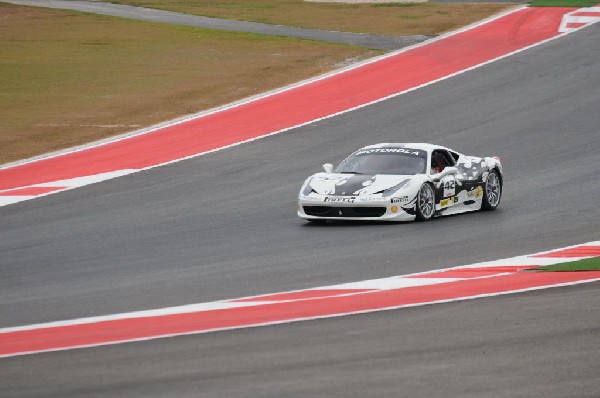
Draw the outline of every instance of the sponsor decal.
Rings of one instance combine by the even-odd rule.
[[[415,149],[401,148],[375,148],[371,149],[367,149],[363,150],[357,152],[356,155],[361,155],[377,153],[397,153],[410,155],[417,156],[421,156],[423,152]]]
[[[476,186],[478,187],[474,188],[473,193],[474,197],[478,199],[482,197],[483,195],[483,188],[480,186]]]
[[[325,197],[323,202],[340,203],[353,203],[356,201],[356,197]]]
[[[450,197],[452,198],[447,198],[440,201],[440,207],[445,207],[453,204],[458,202],[458,198],[456,197]]]

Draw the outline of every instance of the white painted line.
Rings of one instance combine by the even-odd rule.
[[[72,189],[97,183],[141,171],[138,169],[125,169],[112,172],[102,173],[94,175],[78,177],[73,179],[63,180],[14,188],[0,192],[0,207],[3,206],[42,197]],[[52,188],[54,187],[61,188],[61,189],[37,195],[3,195],[3,192],[8,192],[21,189],[34,188]]]
[[[31,186],[33,187],[47,187],[62,186],[72,188],[79,187],[100,182],[130,174],[139,171],[139,169],[126,169],[110,172],[97,174],[95,175],[84,176],[71,179],[49,182],[50,183],[37,184]]]
[[[600,21],[600,7],[596,6],[595,7],[581,8],[565,15],[562,20],[559,28],[559,32],[565,33],[569,33],[598,22]],[[573,27],[571,25],[577,25]]]
[[[465,280],[462,278],[417,278],[395,277],[384,278],[343,284],[323,287],[318,289],[328,290],[331,289],[333,290],[356,289],[390,290],[402,288],[422,286],[452,282],[461,280]]]
[[[600,241],[593,241],[523,256],[459,266],[385,278],[354,282],[307,289],[274,293],[217,301],[162,308],[99,316],[5,328],[0,328],[0,334],[20,331],[103,322],[117,320],[210,311],[246,307],[252,307],[290,302],[324,299],[322,296],[283,300],[268,300],[269,296],[289,294],[320,290],[348,290],[348,294],[338,294],[329,297],[337,297],[368,294],[379,291],[447,283],[464,280],[472,280],[496,277],[502,275],[509,275],[511,272],[503,272],[475,278],[408,278],[411,277],[462,269],[493,267],[498,266],[512,266],[516,260],[527,258],[531,259],[531,265],[535,265],[540,258],[532,258],[538,255],[584,246],[600,246]],[[441,301],[446,302],[458,301],[481,297],[487,297],[558,286],[564,286],[600,280],[600,278],[581,282],[572,282],[537,288],[511,291],[487,295],[481,295]],[[573,258],[563,257],[565,258],[556,258],[554,263],[560,263],[577,261]],[[424,305],[426,304],[413,304],[386,308],[382,310]],[[355,289],[373,289],[366,291],[352,291]],[[287,323],[295,320],[274,323]],[[364,313],[379,311],[379,310],[367,311]],[[266,300],[256,300],[262,297]],[[223,330],[236,329],[236,327]]]
[[[96,323],[122,319],[151,317],[168,315],[210,311],[226,309],[257,306],[271,304],[276,302],[270,301],[257,301],[241,302],[217,301],[215,302],[210,302],[163,308],[157,309],[138,311],[100,316],[80,318],[73,320],[58,321],[22,326],[4,328],[0,328],[0,333],[6,333],[19,331],[32,330],[65,326]]]
[[[543,266],[556,264],[564,262],[564,259],[558,258],[531,258],[527,256],[521,256],[519,257],[515,257],[507,260],[507,259],[496,260],[475,264],[469,267],[477,268],[482,267],[509,266]],[[572,258],[568,261],[575,261],[583,258]],[[510,263],[506,262],[510,259]]]
[[[4,206],[16,203],[27,200],[33,199],[38,197],[40,196],[22,196],[24,195],[18,196],[15,195],[11,196],[1,196],[0,194],[0,206]]]
[[[6,358],[25,355],[35,354],[41,352],[55,352],[83,348],[88,348],[123,344],[133,342],[139,342],[172,337],[204,334],[224,331],[280,325],[303,321],[337,318],[353,315],[357,315],[408,308],[412,308],[431,305],[458,302],[483,298],[489,298],[512,294],[522,293],[559,287],[564,287],[600,281],[600,278],[595,279],[555,284],[501,292],[467,296],[445,300],[441,300],[394,306],[369,310],[349,312],[338,314],[318,316],[293,318],[285,320],[219,328],[207,330],[184,332],[172,334],[166,334],[142,338],[134,338],[121,341],[115,341],[82,345],[77,345],[52,349],[46,349],[42,351],[19,352],[14,354],[0,355],[0,358]],[[0,329],[1,334],[4,329]]]

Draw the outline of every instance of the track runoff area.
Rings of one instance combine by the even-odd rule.
[[[98,144],[0,168],[0,206],[7,205],[64,191],[198,156],[285,131],[391,98],[464,72],[573,32],[600,20],[600,7],[582,9],[570,8],[540,8],[522,7],[477,24],[416,46],[401,50],[356,66],[212,111]]]
[[[0,169],[0,205],[6,205],[86,185],[212,152],[288,130],[399,95],[571,33],[599,20],[598,7],[587,9],[561,8],[521,8],[418,46],[406,49],[341,72],[329,75],[221,109],[102,144]],[[600,280],[600,271],[550,272],[534,270],[541,266],[600,257],[600,241],[536,254],[415,274],[322,287],[304,290],[114,315],[0,329],[0,357],[4,357],[146,340],[173,336],[268,325],[472,299],[596,281]]]
[[[600,257],[600,241],[534,254],[420,273],[288,292],[128,313],[0,329],[0,358],[47,352],[148,340],[183,335],[196,334],[341,316],[474,299],[591,282],[600,281],[600,271],[549,272],[541,270],[542,266],[576,262]]]

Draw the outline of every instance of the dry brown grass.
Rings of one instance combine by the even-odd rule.
[[[350,58],[366,58],[379,53],[355,47],[298,40],[131,21],[67,11],[22,7],[0,3],[0,134],[0,164],[104,138],[227,103],[335,69],[337,64]]]
[[[389,35],[431,35],[443,33],[467,25],[514,6],[516,4],[472,3],[453,4],[449,3],[417,3],[359,4],[315,3],[298,0],[166,0],[110,0],[111,2],[148,7],[219,18],[249,21],[309,28]]]

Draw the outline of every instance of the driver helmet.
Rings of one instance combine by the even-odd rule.
[[[437,174],[435,173],[440,173],[444,168],[444,163],[442,159],[441,160],[441,155],[437,154],[432,157],[431,167],[432,173]]]

